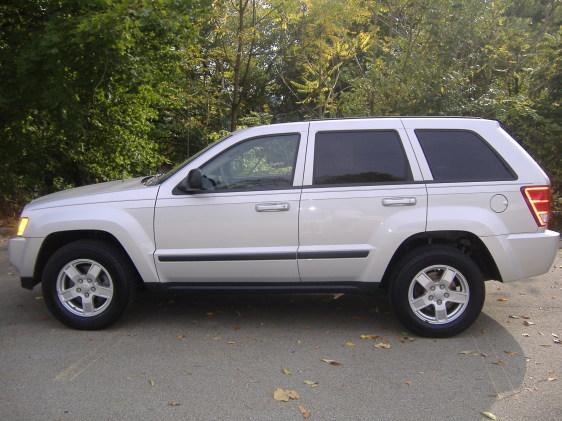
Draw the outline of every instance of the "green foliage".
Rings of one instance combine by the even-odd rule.
[[[76,185],[155,172],[163,166],[179,162],[237,127],[321,117],[384,115],[473,115],[499,119],[548,172],[558,193],[562,188],[561,38],[562,6],[558,0],[502,0],[484,3],[480,0],[185,0],[5,0],[0,6],[0,189],[0,210],[15,212],[22,203],[33,196]]]

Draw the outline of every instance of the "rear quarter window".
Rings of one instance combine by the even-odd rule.
[[[500,156],[485,140],[476,133],[468,130],[434,130],[420,129],[415,131],[433,176],[434,181],[441,182],[497,181],[504,181],[513,180],[517,178],[513,171]]]
[[[412,177],[408,161],[403,148],[400,137],[396,131],[390,130],[383,130],[371,131],[347,131],[317,132],[315,139],[313,177],[313,185],[363,185],[384,183],[389,184],[411,181]]]

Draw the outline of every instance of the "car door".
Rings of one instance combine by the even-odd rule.
[[[301,280],[308,282],[379,282],[393,254],[405,238],[425,230],[427,199],[426,189],[412,149],[400,119],[375,119],[311,122],[300,212],[298,261]]]
[[[161,187],[156,204],[154,221],[156,249],[154,257],[161,282],[203,282],[224,283],[283,282],[299,280],[296,258],[298,243],[298,209],[304,164],[308,123],[268,126],[246,130],[233,136],[190,163]],[[176,187],[194,167],[200,169],[208,189],[194,194],[183,193]]]

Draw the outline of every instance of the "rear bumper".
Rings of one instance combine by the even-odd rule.
[[[548,272],[551,268],[558,251],[560,234],[553,231],[548,230],[540,233],[518,234],[488,237],[481,237],[481,239],[487,247],[495,261],[504,282],[528,278]]]

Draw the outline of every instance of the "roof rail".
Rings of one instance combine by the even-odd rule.
[[[310,122],[317,121],[343,120],[366,119],[372,119],[395,118],[445,118],[468,119],[482,119],[482,117],[470,116],[450,116],[446,115],[424,116],[414,116],[410,115],[406,116],[398,115],[390,115],[386,116],[366,116],[344,117],[335,117],[321,118],[305,120]]]

